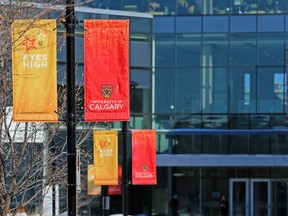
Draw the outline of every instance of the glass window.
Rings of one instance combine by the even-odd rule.
[[[230,58],[230,65],[233,66],[256,66],[256,52],[257,48],[256,43],[256,34],[252,33],[243,34],[241,33],[235,34],[237,33],[233,33],[232,35],[231,33],[230,50],[231,55]]]
[[[176,14],[179,15],[187,15],[200,14],[202,9],[202,1],[190,0],[189,1],[185,0],[176,0]]]
[[[258,36],[258,64],[262,66],[284,66],[285,47],[284,42],[284,33],[259,33]]]
[[[153,33],[173,33],[174,31],[174,17],[154,17],[153,20]]]
[[[227,154],[228,152],[228,141],[227,136],[219,135],[205,135],[204,137],[203,135],[202,148],[202,153],[205,154]]]
[[[285,92],[283,87],[284,85],[284,68],[280,67],[279,68],[275,67],[276,68],[258,68],[257,81],[257,112],[260,113],[284,113],[284,103],[285,97],[284,99]]]
[[[203,122],[203,128],[213,129],[227,129],[228,127],[228,119],[227,115],[222,115],[216,114],[218,115],[203,115],[202,124]],[[221,136],[223,135],[218,135]]]
[[[229,14],[230,12],[230,2],[226,0],[225,1],[223,0],[213,0],[213,6],[212,10],[210,8],[212,7],[208,4],[204,4],[207,6],[205,7],[204,8],[204,12],[207,12],[204,14],[208,13],[206,14],[212,14],[212,12],[213,10],[213,14]]]
[[[269,14],[276,14],[283,13],[284,11],[284,0],[258,0],[259,7],[258,8],[258,14],[268,13]]]
[[[269,135],[265,135],[261,134],[263,135],[250,135],[250,154],[270,154],[270,137]]]
[[[229,153],[232,154],[249,154],[249,136],[247,135],[230,135],[229,138]]]
[[[165,68],[156,68],[155,71],[155,83],[158,83],[155,87],[155,96],[156,100],[155,101],[155,112],[158,113],[174,113],[175,105],[175,96],[174,94],[175,90],[175,85],[174,81],[175,79],[174,75],[174,71],[173,69]]]
[[[186,114],[180,115],[182,114],[177,114],[174,124],[174,128],[201,128],[202,126],[202,120],[201,122],[202,117],[199,113],[199,115],[190,114]],[[201,135],[194,135],[195,140],[196,138],[201,139]],[[194,104],[193,102],[192,106]]]
[[[202,68],[201,75],[201,93],[202,111],[205,113],[223,113],[227,112],[228,102],[228,81],[227,68],[214,68],[209,67],[205,68]]]
[[[139,85],[135,88],[138,89],[140,88],[145,89],[151,89],[151,72],[150,70],[136,69],[131,69],[130,72],[130,80],[133,81],[137,82]]]
[[[201,137],[197,135],[184,135],[180,136],[175,136],[174,140],[173,151],[174,154],[200,154],[201,152],[201,147],[202,143],[201,141]]]
[[[199,113],[200,111],[200,69],[198,68],[182,68],[177,70],[176,77],[176,96],[177,94],[175,110],[178,113],[184,113],[188,114],[195,113]]]
[[[174,41],[175,39],[173,34],[156,34],[155,37],[155,65],[158,66],[174,66],[175,64],[175,55],[174,57],[175,51],[175,43]]]
[[[203,32],[228,32],[228,17],[223,16],[214,17],[216,16],[210,16],[206,17],[203,17]]]
[[[228,65],[229,53],[229,42],[227,34],[204,34],[203,37],[203,49],[202,62],[202,66],[204,67],[211,66],[209,67],[222,66],[226,66]]]
[[[201,32],[202,26],[202,21],[201,17],[176,17],[176,32],[180,33]]]
[[[152,23],[150,19],[139,18],[135,18],[131,17],[130,20],[130,30],[131,32],[144,33],[150,33],[151,31],[151,27]]]
[[[249,0],[230,0],[231,4],[230,2],[231,7],[230,12],[231,10],[231,14],[250,14],[252,10],[253,13],[253,11],[251,7],[251,5]]]
[[[134,11],[144,12],[148,12],[148,0],[124,0],[123,2],[124,8],[122,8],[126,11],[131,11],[136,12]]]
[[[256,73],[255,68],[231,68],[230,75],[230,90],[229,94],[230,100],[230,112],[233,113],[255,113],[256,111]]]
[[[221,195],[225,195],[227,199],[229,194],[228,192],[229,186],[229,184],[228,179],[214,177],[213,175],[215,175],[215,171],[210,170],[212,171],[210,173],[211,177],[209,178],[204,178],[202,182],[203,182],[202,187],[202,215],[211,215],[216,216],[214,215],[219,215],[219,204]]]
[[[249,127],[250,122],[249,121],[249,115],[231,115],[229,118],[229,127],[232,129],[248,129]]]
[[[181,66],[195,66],[200,67],[201,55],[201,42],[202,38],[200,34],[179,34],[177,35],[176,36],[176,64],[178,67]]]
[[[230,31],[233,32],[256,32],[256,16],[231,16],[230,21]]]
[[[284,31],[284,16],[272,15],[267,16],[263,16],[259,15],[258,18],[258,31],[261,32],[280,32]]]
[[[151,45],[149,42],[145,41],[132,41],[131,39],[130,44],[130,66],[146,67],[150,67],[151,65],[151,55],[150,57],[151,51]],[[141,50],[141,52],[138,51]],[[144,37],[145,39],[145,36]]]
[[[288,29],[288,15],[286,15],[285,18],[285,30],[287,33]],[[287,0],[286,9],[287,7],[286,11],[288,11],[288,0]]]
[[[201,190],[199,178],[199,168],[190,168],[192,167],[187,168],[175,167],[175,170],[173,170],[173,186],[171,187],[175,188],[175,192],[177,192],[178,198],[180,200],[180,204],[181,206],[179,212],[181,211],[181,214],[186,215],[199,215],[200,213],[200,194]]]

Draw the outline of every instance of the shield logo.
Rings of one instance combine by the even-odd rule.
[[[141,168],[142,168],[142,171],[146,172],[148,168],[149,167],[145,164],[143,164]]]
[[[105,84],[101,86],[101,93],[103,97],[107,99],[111,97],[113,92],[113,86],[109,84]]]

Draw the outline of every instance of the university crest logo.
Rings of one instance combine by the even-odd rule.
[[[113,92],[113,86],[109,84],[105,84],[101,86],[101,93],[103,97],[107,99],[111,97]]]
[[[149,167],[145,164],[143,164],[141,168],[142,168],[142,171],[146,172],[148,168]]]

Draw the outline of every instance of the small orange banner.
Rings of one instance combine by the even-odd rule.
[[[132,130],[132,185],[153,185],[157,184],[156,167],[156,130]]]
[[[85,110],[84,115],[84,121],[128,121],[130,118],[129,73],[129,20],[84,20],[84,74],[84,106]]]
[[[13,120],[21,122],[54,122],[58,121],[57,108],[57,93],[56,54],[56,20],[45,19],[47,20],[15,20],[12,25],[13,32],[12,35],[12,64],[13,86]]]
[[[88,195],[101,195],[101,186],[97,185],[94,185],[94,165],[88,165],[87,178],[87,184],[88,186],[87,191]]]
[[[118,185],[118,131],[104,130],[99,131],[94,131],[93,135],[94,141],[94,185]]]

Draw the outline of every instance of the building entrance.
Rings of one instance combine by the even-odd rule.
[[[229,188],[229,216],[260,216],[264,215],[267,216],[271,216],[271,194],[270,179],[250,179],[242,178],[240,179],[230,179]]]

